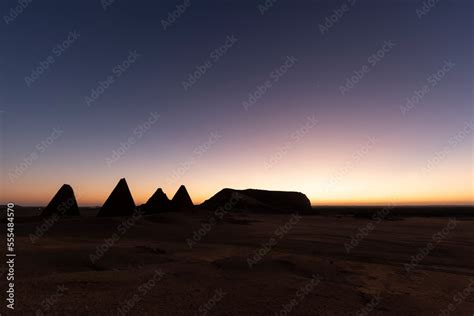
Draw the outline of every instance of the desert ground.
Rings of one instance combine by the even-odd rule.
[[[24,315],[355,315],[474,315],[474,218],[426,217],[385,217],[380,220],[343,215],[312,215],[229,213],[220,218],[208,211],[172,213],[127,218],[95,218],[95,209],[81,210],[82,217],[61,219],[48,225],[42,218],[22,217],[21,211],[17,210],[16,237],[16,295],[15,314]],[[1,315],[12,315],[2,304]],[[2,275],[2,288],[6,288],[5,279]]]

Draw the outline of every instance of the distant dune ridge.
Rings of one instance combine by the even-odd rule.
[[[298,211],[311,211],[311,203],[305,194],[298,192],[272,191],[252,189],[240,190],[225,188],[200,205],[204,208],[212,210],[222,206],[227,205],[233,210],[237,210],[261,212],[265,212],[286,213]]]
[[[158,188],[154,194],[150,197],[143,207],[144,210],[146,214],[153,214],[157,213],[168,212],[172,210],[171,207],[171,202],[167,196],[163,191],[161,188]]]
[[[43,211],[42,210],[41,216],[46,217],[52,216],[54,214],[61,216],[79,216],[80,214],[77,202],[72,188],[69,184],[64,184],[55,195]]]
[[[173,197],[171,202],[173,210],[176,211],[180,211],[194,208],[194,205],[189,195],[185,186],[181,185]]]
[[[131,216],[136,210],[136,206],[126,181],[123,177],[118,183],[110,195],[107,199],[97,215],[98,217],[117,216]]]

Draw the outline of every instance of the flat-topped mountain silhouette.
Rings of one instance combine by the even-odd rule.
[[[184,185],[181,185],[175,194],[172,199],[171,204],[173,210],[176,211],[188,210],[193,209],[194,205]]]
[[[76,199],[72,187],[67,184],[62,185],[62,186],[43,211],[42,210],[41,216],[48,217],[56,214],[60,216],[79,216],[80,214]]]
[[[110,195],[107,199],[97,215],[97,216],[101,217],[114,216],[128,216],[133,215],[136,209],[135,203],[132,196],[126,181],[123,177],[118,183]]]
[[[158,188],[155,193],[151,196],[143,207],[144,210],[146,214],[152,214],[171,211],[171,202],[161,188]]]
[[[252,189],[240,190],[225,188],[201,204],[201,207],[211,210],[214,210],[220,207],[224,207],[228,210],[230,210],[264,212],[287,213],[292,212],[302,212],[311,210],[311,203],[305,194],[298,192],[272,191]]]

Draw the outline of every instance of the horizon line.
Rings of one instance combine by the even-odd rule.
[[[428,203],[408,204],[403,204],[386,203],[388,204],[380,203],[376,203],[372,204],[311,204],[311,208],[318,208],[327,207],[331,208],[344,207],[474,207],[474,203],[446,204],[439,203],[433,204]],[[37,207],[39,208],[48,206],[47,204],[43,205],[33,204],[25,203],[27,204],[16,204],[13,202],[8,202],[6,203],[1,203],[0,206],[3,207],[10,203],[14,203],[15,207]],[[100,208],[104,205],[88,204],[77,207],[88,208]],[[145,203],[141,203],[136,205],[137,207]],[[195,204],[196,207],[203,203],[198,203],[200,204]]]

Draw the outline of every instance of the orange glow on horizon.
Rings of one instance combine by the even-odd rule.
[[[288,191],[299,191],[305,193],[310,200],[313,206],[340,206],[363,205],[385,205],[389,204],[398,205],[474,205],[474,196],[468,186],[463,192],[456,189],[431,191],[425,190],[425,192],[418,191],[409,191],[416,188],[416,184],[411,187],[407,187],[403,190],[399,190],[396,197],[389,197],[389,191],[383,191],[382,187],[377,192],[373,191],[371,196],[364,196],[358,192],[355,188],[345,187],[341,184],[339,190],[320,190],[313,188],[289,189],[285,189]],[[56,187],[49,186],[43,190],[37,190],[26,199],[20,191],[10,193],[8,201],[2,198],[1,204],[12,202],[18,205],[31,206],[42,206],[47,204],[60,187],[60,184]],[[73,186],[77,200],[80,206],[101,206],[109,195],[116,183],[114,183],[106,189],[96,190],[83,189],[83,186]],[[223,186],[219,188],[206,188],[192,184],[186,186],[192,199],[195,204],[199,204],[210,198],[221,189],[228,186]],[[150,188],[138,187],[132,182],[128,181],[131,192],[136,204],[139,205],[145,203],[157,188]],[[253,188],[271,190],[286,190],[279,187],[249,186],[233,187],[239,189]],[[180,185],[175,185],[163,188],[170,200]],[[368,187],[364,187],[363,192]]]
[[[379,137],[371,149],[360,150],[369,144],[367,137],[341,134],[320,135],[317,125],[313,134],[292,145],[291,149],[279,156],[275,155],[286,138],[284,133],[265,138],[248,137],[243,143],[233,143],[227,146],[213,148],[178,177],[173,179],[174,172],[187,157],[156,162],[151,153],[147,156],[131,155],[124,158],[126,163],[100,168],[93,172],[85,165],[71,168],[66,158],[59,164],[51,164],[46,160],[42,160],[14,183],[6,184],[0,194],[0,203],[13,202],[20,205],[32,205],[39,206],[47,204],[63,183],[69,183],[73,188],[80,206],[101,206],[121,177],[125,177],[137,206],[143,204],[160,186],[171,200],[181,184],[185,184],[194,203],[199,204],[224,188],[245,189],[249,188],[301,192],[307,195],[313,205],[341,205],[406,204],[431,204],[472,205],[474,201],[474,192],[472,172],[472,154],[469,142],[461,144],[445,158],[427,170],[427,163],[433,156],[418,157],[417,150],[409,151],[404,147],[416,148],[417,144],[409,144],[409,140],[402,142],[399,135],[394,139],[383,140]],[[235,154],[235,148],[239,148],[239,154]]]

